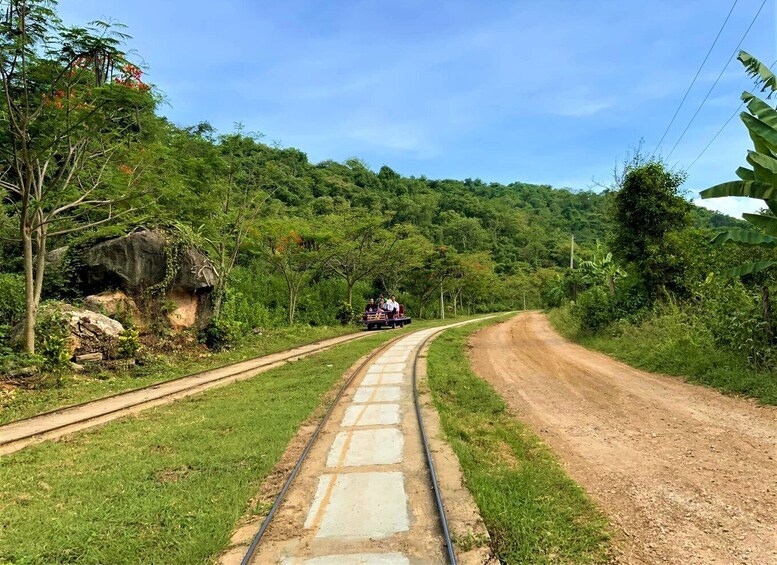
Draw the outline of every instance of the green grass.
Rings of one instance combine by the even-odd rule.
[[[211,562],[229,542],[230,533],[300,425],[320,404],[324,395],[358,358],[391,337],[440,322],[423,322],[402,330],[381,332],[261,374],[255,378],[193,396],[75,435],[59,443],[49,442],[0,458],[0,563],[141,563],[190,564]]]
[[[709,386],[726,393],[752,397],[764,404],[777,405],[777,376],[773,371],[757,370],[744,359],[741,353],[715,347],[711,337],[703,334],[682,312],[669,312],[649,318],[639,324],[622,324],[595,335],[583,334],[568,309],[558,309],[550,311],[548,315],[553,326],[561,335],[586,347],[606,354],[639,369],[681,377],[688,382]]]
[[[475,330],[494,321],[450,330],[444,333],[431,344],[428,361],[429,385],[447,438],[459,459],[467,486],[473,495],[492,539],[492,547],[501,562],[509,564],[572,563],[605,563],[609,561],[607,521],[587,497],[583,490],[568,477],[551,452],[532,432],[509,413],[504,401],[491,386],[472,372],[465,351],[467,337]]]
[[[262,356],[309,343],[353,332],[355,328],[331,327],[292,326],[263,332],[262,336],[249,336],[233,349],[210,354],[206,357],[199,357],[202,351],[172,354],[147,367],[138,367],[130,372],[112,372],[97,376],[76,376],[66,378],[60,386],[29,389],[16,389],[4,395],[0,388],[0,424],[21,418],[27,417],[67,405],[74,404],[168,380],[189,374],[256,357]]]

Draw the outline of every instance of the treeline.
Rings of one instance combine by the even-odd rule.
[[[163,229],[175,240],[205,249],[220,274],[214,295],[213,335],[228,339],[256,328],[291,323],[322,324],[349,323],[371,295],[395,293],[411,315],[425,317],[544,306],[569,265],[573,244],[575,265],[596,258],[598,243],[610,241],[612,192],[578,192],[518,182],[507,184],[405,177],[385,165],[376,171],[358,159],[312,163],[299,149],[270,146],[241,127],[221,135],[206,123],[189,126],[174,125],[156,113],[161,96],[144,81],[143,72],[125,57],[121,30],[105,22],[70,28],[60,22],[48,1],[16,0],[6,3],[8,12],[0,31],[2,82],[0,149],[3,159],[0,264],[3,289],[0,305],[0,341],[7,341],[10,325],[24,324],[24,348],[34,350],[36,316],[42,302],[53,299],[80,300],[82,292],[76,272],[47,272],[46,255],[55,248],[75,250],[141,228]],[[690,211],[695,225],[709,227],[731,224],[734,220],[694,207]]]

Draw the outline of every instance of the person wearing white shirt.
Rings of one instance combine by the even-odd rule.
[[[395,314],[399,311],[399,304],[395,300],[395,296],[392,295],[388,301],[384,304],[383,309],[388,312],[392,312]]]

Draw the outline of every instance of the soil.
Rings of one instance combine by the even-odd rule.
[[[777,407],[759,406],[751,400],[721,394],[709,388],[688,384],[677,378],[640,371],[562,339],[553,329],[543,313],[529,312],[481,331],[470,340],[472,367],[504,397],[514,415],[529,425],[555,452],[571,477],[584,487],[610,519],[614,532],[614,548],[618,562],[688,564],[737,563],[762,564],[777,562]]]

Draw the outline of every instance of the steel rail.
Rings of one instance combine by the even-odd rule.
[[[421,356],[421,353],[432,338],[437,336],[442,330],[428,336],[418,347],[416,351],[412,369],[412,384],[414,396],[414,401],[416,413],[419,425],[420,433],[430,474],[432,486],[439,515],[449,561],[451,565],[457,564],[453,543],[451,538],[441,494],[436,474],[432,456],[425,430],[423,418],[420,405],[417,383],[418,362]]]
[[[353,381],[364,369],[370,363],[381,354],[392,344],[406,335],[404,334],[391,339],[374,351],[354,370],[340,389],[322,418],[318,424],[282,488],[274,503],[261,525],[259,530],[253,539],[245,555],[241,561],[241,565],[249,564],[263,536],[284,499],[286,494],[300,470],[318,436],[345,392],[349,388]]]
[[[287,492],[301,468],[318,436],[345,392],[349,388],[356,376],[362,372],[364,368],[396,341],[407,335],[406,334],[392,339],[368,356],[347,379],[330,405],[326,413],[317,426],[275,501],[268,514],[265,518],[242,560],[240,565],[249,565],[258,546],[269,525],[283,501]],[[439,514],[448,557],[451,565],[457,565],[457,563],[434,466],[425,430],[419,402],[417,386],[417,370],[419,358],[422,351],[431,339],[448,327],[443,326],[419,344],[414,354],[412,369],[412,383],[415,408],[424,449],[437,507]]]

